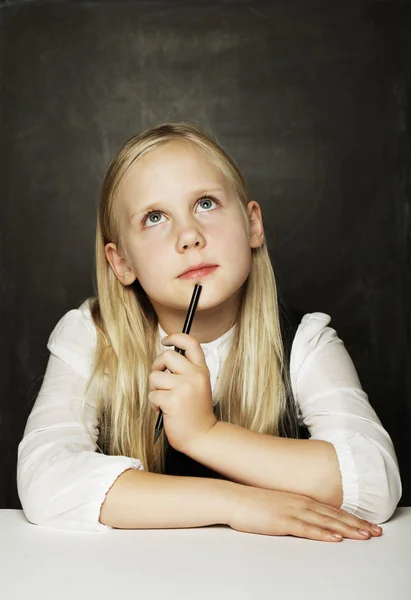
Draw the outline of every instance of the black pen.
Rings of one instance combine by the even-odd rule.
[[[202,285],[196,284],[194,288],[189,307],[187,313],[182,333],[189,334],[199,298],[202,289]],[[160,435],[163,428],[163,414],[161,408],[159,414],[157,421],[155,429],[154,438],[154,445]],[[183,355],[186,351],[177,347],[173,349]]]

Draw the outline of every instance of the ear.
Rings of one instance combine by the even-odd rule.
[[[264,241],[264,230],[262,220],[261,210],[259,204],[255,201],[249,201],[247,208],[248,215],[249,219],[249,230],[250,248],[257,248],[262,246]]]
[[[133,271],[128,265],[126,261],[120,253],[114,243],[108,243],[105,247],[105,255],[110,266],[118,280],[125,286],[132,284],[136,280],[136,276]]]

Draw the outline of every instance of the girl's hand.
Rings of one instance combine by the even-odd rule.
[[[372,524],[347,512],[313,500],[305,496],[287,492],[263,489],[241,485],[235,492],[234,501],[230,501],[230,512],[227,524],[233,529],[245,532],[279,536],[288,535],[322,541],[342,541],[331,536],[338,533],[343,537],[360,540],[369,539],[370,536],[380,536],[382,531],[376,532],[371,531]],[[359,534],[358,529],[369,531],[370,535],[365,536]]]
[[[149,378],[149,390],[148,399],[156,412],[163,411],[164,428],[170,445],[177,450],[184,453],[186,447],[213,427],[217,421],[213,409],[210,375],[201,346],[195,338],[187,334],[175,333],[162,340],[163,345],[176,346],[186,351],[184,356],[173,349],[166,350],[154,360]]]

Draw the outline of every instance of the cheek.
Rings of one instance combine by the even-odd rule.
[[[128,254],[134,267],[139,271],[148,271],[155,269],[166,261],[167,253],[166,245],[160,240],[149,239],[142,236],[137,243],[135,237],[131,236],[127,241]]]
[[[251,263],[252,259],[251,250],[247,244],[245,239],[242,243],[231,244],[227,249],[225,256],[227,263],[231,265],[235,265],[235,271],[238,277],[242,277],[248,274],[251,267]]]
[[[224,224],[216,230],[214,239],[210,244],[224,251],[225,256],[237,257],[239,260],[243,257],[247,257],[250,251],[247,233],[244,229],[241,224],[231,222],[231,225]]]

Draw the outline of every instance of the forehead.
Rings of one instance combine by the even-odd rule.
[[[136,161],[123,179],[119,191],[126,201],[131,194],[136,201],[137,195],[152,196],[189,192],[190,188],[208,187],[212,184],[227,188],[231,187],[223,172],[203,150],[194,144],[184,140],[172,140],[148,152]]]

